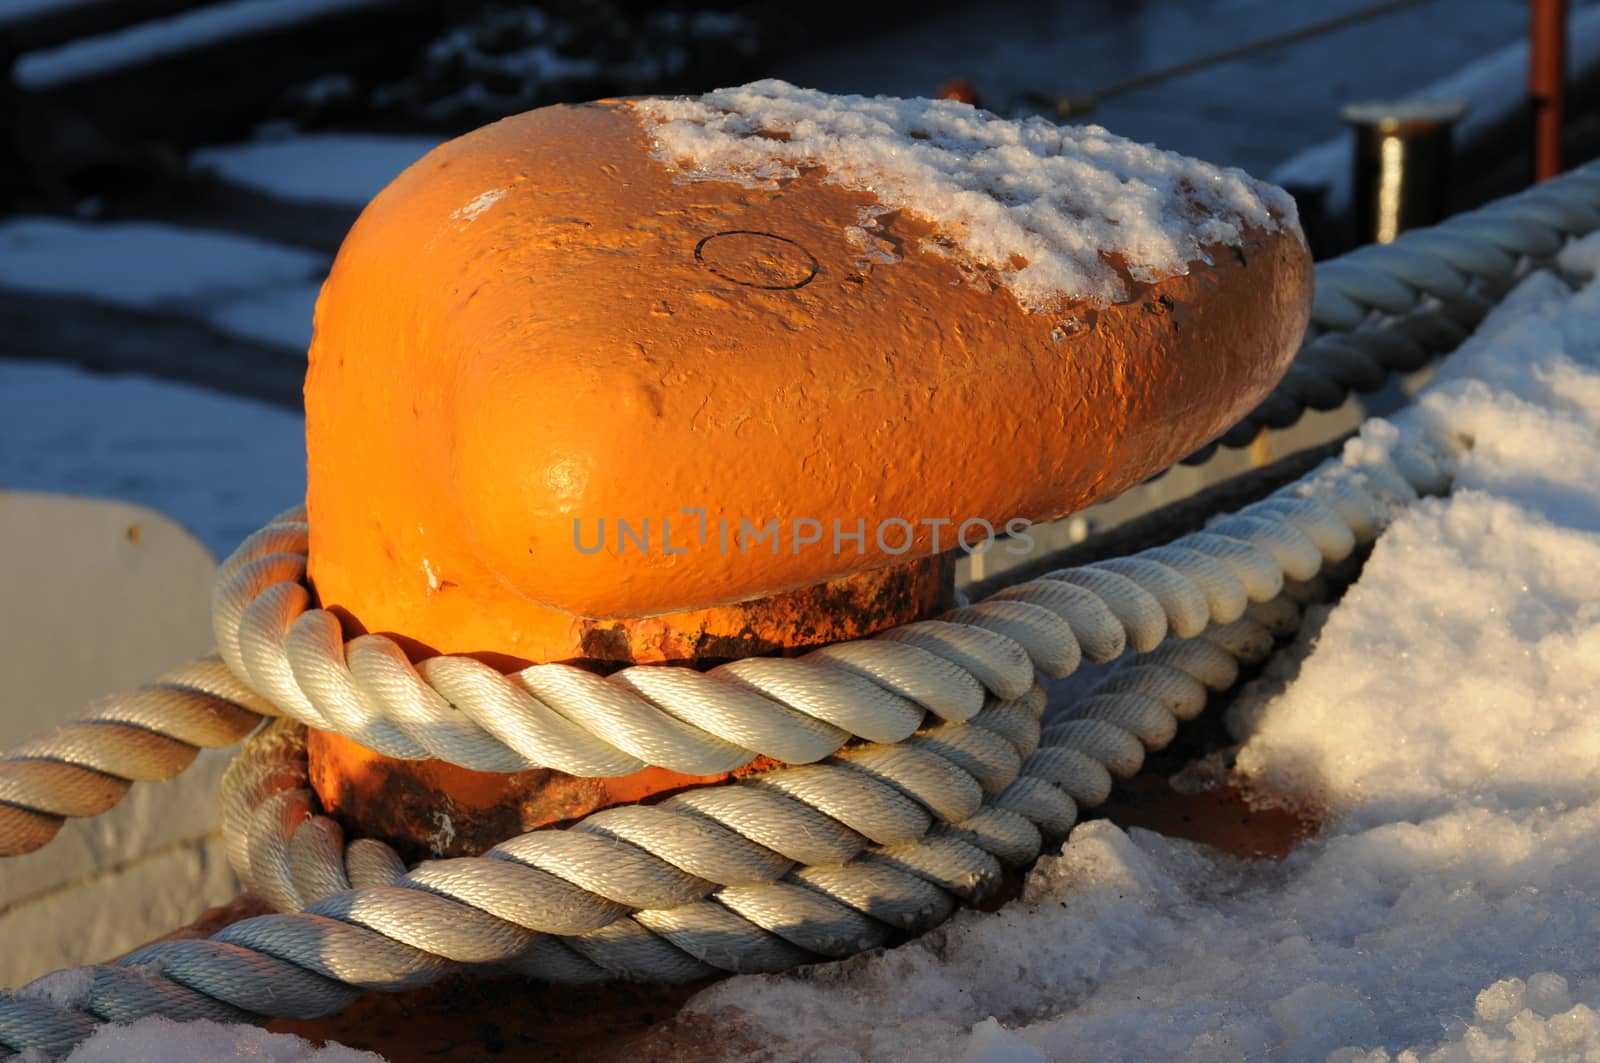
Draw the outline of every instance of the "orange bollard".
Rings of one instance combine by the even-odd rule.
[[[1115,260],[1129,298],[1032,313],[937,249],[941,233],[911,210],[884,211],[873,194],[832,183],[816,168],[769,186],[683,179],[653,156],[649,134],[629,102],[608,101],[516,115],[438,148],[403,174],[370,204],[345,241],[319,302],[306,388],[311,578],[319,602],[340,615],[348,637],[366,631],[397,635],[413,657],[467,652],[501,668],[543,662],[708,664],[866,635],[949,607],[954,542],[1055,517],[1134,485],[1229,427],[1273,386],[1295,350],[1310,307],[1310,257],[1295,227],[1245,227],[1236,246],[1211,245],[1179,275],[1140,279]],[[353,830],[389,839],[414,855],[475,852],[519,831],[717,780],[651,770],[620,780],[577,779],[544,770],[492,777],[432,762],[394,762],[334,735],[312,734],[312,779],[323,802]],[[874,260],[852,234],[870,214],[882,255]]]

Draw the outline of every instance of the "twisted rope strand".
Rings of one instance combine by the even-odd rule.
[[[236,678],[219,657],[207,657],[186,663],[141,688],[100,700],[77,719],[34,738],[0,758],[0,856],[18,855],[39,848],[54,837],[66,817],[96,816],[119,802],[133,782],[172,779],[190,765],[200,749],[232,746],[252,732],[266,715],[276,715],[271,705]]]

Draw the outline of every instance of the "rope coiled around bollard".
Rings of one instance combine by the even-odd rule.
[[[566,830],[540,830],[507,841],[480,857],[426,862],[408,871],[381,842],[345,841],[306,788],[299,728],[284,719],[253,739],[224,784],[229,855],[243,879],[282,913],[237,922],[208,940],[166,941],[137,951],[111,967],[80,969],[74,995],[43,983],[0,997],[0,1045],[56,1049],[81,1036],[85,1022],[147,1013],[316,1016],[340,1009],[362,988],[409,989],[465,967],[492,965],[565,982],[615,978],[683,979],[720,971],[770,971],[859,951],[945,919],[959,899],[974,899],[1076,822],[1079,807],[1097,803],[1205,703],[1205,691],[1231,685],[1241,659],[1257,659],[1295,610],[1288,592],[1377,533],[1397,508],[1448,483],[1449,443],[1399,443],[1380,467],[1330,462],[1302,481],[1195,534],[1120,562],[1085,566],[1005,590],[960,619],[922,628],[917,640],[863,639],[838,652],[881,690],[908,701],[928,677],[877,666],[878,644],[903,666],[907,646],[960,669],[984,690],[976,710],[953,720],[920,703],[910,729],[892,743],[842,744],[816,763],[786,767],[646,805],[602,810]],[[288,565],[281,550],[260,561],[240,555],[225,568],[221,615],[239,617],[240,661],[284,668],[297,595],[253,574]],[[1068,714],[1040,728],[1044,697],[1032,674],[1043,660],[1060,669],[1065,638],[1084,656],[1103,661],[1143,646]],[[626,742],[648,742],[649,712],[683,724],[623,680],[613,698],[637,697]],[[277,523],[260,537],[282,545],[299,532]],[[412,741],[411,717],[375,716]],[[1057,642],[1015,624],[1044,617]],[[745,679],[771,699],[780,689],[772,676]],[[263,598],[272,606],[254,634],[247,618]],[[787,706],[798,714],[824,701],[794,694]],[[248,603],[231,604],[229,585],[253,587]],[[362,706],[383,705],[380,694],[357,686]],[[1028,686],[1017,692],[1018,654],[1028,670]],[[1022,641],[971,621],[1017,630]],[[560,685],[529,683],[545,697]]]
[[[1070,674],[1082,659],[1108,662],[1130,647],[1146,652],[1172,631],[1182,637],[1196,635],[1209,620],[1237,620],[1246,601],[1274,594],[1283,577],[1310,579],[1326,557],[1349,552],[1353,528],[1373,525],[1370,496],[1341,488],[1321,500],[1279,498],[1256,504],[1168,547],[1045,575],[935,620],[909,624],[869,639],[834,645],[796,659],[753,657],[704,672],[634,665],[605,678],[568,665],[536,665],[506,676],[471,658],[441,655],[413,666],[392,639],[367,634],[343,644],[335,616],[310,606],[304,578],[307,529],[298,511],[286,514],[246,540],[218,574],[213,612],[222,660],[250,686],[230,685],[213,662],[177,677],[240,695],[233,701],[176,682],[156,690],[193,701],[210,697],[212,733],[224,737],[254,727],[253,713],[277,713],[344,735],[392,757],[443,759],[475,770],[505,772],[547,767],[583,777],[625,775],[651,763],[696,776],[728,772],[764,755],[789,764],[815,763],[853,740],[892,743],[908,739],[927,716],[962,723],[982,709],[986,691],[1003,699],[1020,697],[1033,685],[1035,668],[1054,678]],[[87,722],[69,725],[30,743],[16,760],[0,761],[0,796],[15,816],[39,822],[35,835],[54,829],[60,817],[101,811],[119,791],[104,783],[119,761],[102,745],[128,736],[140,743],[211,737],[190,731],[160,732],[161,718],[142,715],[140,728],[106,729],[129,710],[124,698]],[[194,750],[176,746],[149,773]]]

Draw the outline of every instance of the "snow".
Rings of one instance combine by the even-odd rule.
[[[787,976],[733,978],[689,1002],[690,1022],[726,1023],[779,1059],[1009,1061],[1059,1059],[1520,1060],[1592,1059],[1600,1044],[1600,564],[1600,283],[1571,292],[1550,273],[1530,276],[1444,369],[1400,424],[1470,439],[1450,496],[1413,505],[1379,541],[1359,580],[1248,692],[1228,718],[1240,742],[1234,776],[1259,800],[1322,809],[1327,827],[1281,862],[1239,860],[1203,846],[1097,820],[1080,825],[1059,856],[1041,859],[1018,901],[993,914],[963,912],[944,928],[904,947]],[[1564,266],[1591,272],[1600,261],[1600,238],[1567,252]],[[1396,429],[1378,421],[1353,446],[1386,447]]]
[[[67,1056],[66,1063],[212,1063],[225,1059],[246,1059],[260,1063],[383,1063],[380,1056],[333,1043],[318,1049],[300,1037],[241,1025],[232,1026],[201,1020],[179,1024],[162,1018],[148,1018],[127,1026],[104,1026]]]
[[[1529,45],[1524,41],[1503,48],[1466,65],[1454,73],[1415,91],[1407,98],[1412,101],[1457,101],[1467,104],[1466,113],[1453,132],[1457,141],[1471,140],[1525,108]],[[1326,189],[1324,203],[1329,210],[1342,210],[1350,205],[1352,172],[1350,139],[1347,135],[1304,149],[1273,169],[1270,180],[1285,187]],[[1581,70],[1600,63],[1600,8],[1591,7],[1574,10],[1567,20],[1567,69]]]
[[[323,254],[228,233],[139,222],[87,223],[58,218],[20,217],[0,222],[0,286],[15,290],[84,297],[130,307],[171,309],[202,318],[227,332],[301,350],[309,346],[313,307],[330,262]]]
[[[201,319],[228,333],[298,351],[310,346],[314,306],[331,261],[324,253],[227,232],[143,222],[85,222],[62,218],[23,216],[0,221],[0,288],[79,297],[135,308],[165,310]],[[347,134],[308,134],[198,150],[192,161],[237,182],[287,200],[361,207],[397,174],[436,145],[437,138]]]
[[[199,149],[191,155],[191,162],[201,169],[212,171],[231,181],[289,201],[364,207],[389,181],[440,143],[437,138],[372,134],[312,133],[260,139],[240,144]]]
[[[311,339],[314,308],[321,289],[321,277],[312,281],[246,292],[239,298],[231,298],[203,305],[200,315],[222,331],[252,339],[300,350],[307,349]]]
[[[1126,283],[1105,257],[1121,256],[1135,281],[1187,273],[1189,263],[1204,259],[1206,245],[1238,245],[1247,226],[1271,229],[1298,224],[1290,197],[1236,169],[1224,169],[1112,135],[1100,126],[1057,126],[1042,119],[1006,120],[956,101],[832,95],[768,79],[699,97],[634,101],[660,159],[687,180],[714,180],[768,186],[818,167],[845,189],[872,192],[883,210],[909,209],[931,222],[946,243],[924,245],[925,250],[952,255],[981,281],[996,280],[1030,310],[1045,310],[1069,299],[1108,303],[1126,296]],[[870,231],[878,224],[873,211],[864,211],[858,227]]]
[[[121,499],[151,506],[180,521],[218,557],[225,556],[270,517],[301,502],[305,493],[304,425],[300,414],[194,387],[127,377],[98,376],[67,367],[0,361],[0,395],[5,395],[7,415],[0,419],[0,489],[49,491]]]
[[[24,88],[39,90],[100,76],[243,37],[269,32],[347,11],[384,5],[391,0],[235,0],[194,9],[168,18],[145,21],[105,35],[77,40],[55,48],[29,53],[19,58],[13,70],[15,81]]]
[[[602,73],[603,65],[598,57],[590,55],[563,55],[548,43],[538,42],[549,33],[551,19],[542,11],[534,8],[490,13],[480,21],[456,27],[432,42],[427,51],[427,60],[432,65],[466,67],[481,75],[491,75],[502,81],[526,80],[536,83],[559,80],[593,78]],[[486,29],[490,37],[527,42],[518,47],[483,50],[479,38]]]
[[[1390,1063],[1396,1059],[1418,1063],[1467,1063],[1473,1061],[1512,1063],[1541,1059],[1594,1059],[1600,1052],[1600,1017],[1595,1012],[1596,994],[1591,993],[1588,1002],[1571,1003],[1568,980],[1552,972],[1539,972],[1526,979],[1512,978],[1499,981],[1477,995],[1472,1022],[1459,1026],[1443,1044],[1411,1047],[1396,1055],[1380,1049],[1367,1052],[1349,1048],[1329,1055],[1329,1063]]]

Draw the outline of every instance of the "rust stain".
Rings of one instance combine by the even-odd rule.
[[[599,668],[623,664],[692,661],[702,668],[740,658],[778,653],[793,655],[833,642],[859,637],[942,611],[953,603],[955,556],[944,554],[829,580],[820,584],[728,605],[653,617],[606,620],[583,618],[575,620],[576,654],[567,661]]]
[[[1279,807],[1255,807],[1236,786],[1226,785],[1188,795],[1173,789],[1165,775],[1143,774],[1119,784],[1108,803],[1095,811],[1124,829],[1139,827],[1171,837],[1199,842],[1238,857],[1282,860],[1300,843],[1319,832],[1321,824],[1313,818]]]

